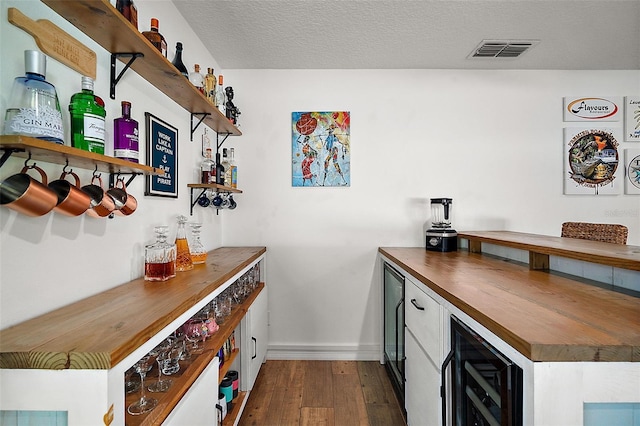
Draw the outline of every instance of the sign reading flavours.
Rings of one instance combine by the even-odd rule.
[[[178,179],[177,160],[178,130],[167,123],[145,111],[146,124],[147,148],[147,165],[163,170],[165,174],[157,175],[147,175],[145,195],[153,195],[177,198],[178,194],[177,177]]]
[[[622,100],[620,97],[609,97],[605,98],[595,97],[566,97],[564,100],[564,121],[620,121]]]

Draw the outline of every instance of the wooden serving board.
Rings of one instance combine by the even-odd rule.
[[[12,7],[8,9],[8,21],[33,36],[39,48],[46,54],[82,74],[96,80],[96,53],[85,46],[49,20],[41,19],[34,21],[17,9]]]

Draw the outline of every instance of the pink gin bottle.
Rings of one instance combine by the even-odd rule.
[[[139,162],[139,137],[138,122],[130,117],[131,109],[131,103],[127,101],[121,101],[122,111],[122,117],[118,118],[114,120],[114,157],[137,163]]]

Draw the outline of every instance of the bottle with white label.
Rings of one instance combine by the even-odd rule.
[[[45,140],[59,144],[64,144],[64,131],[62,123],[62,116],[59,102],[55,87],[45,80],[46,70],[46,56],[39,51],[25,50],[24,55],[26,76],[15,78],[13,85],[6,112],[3,134],[8,135],[23,135]]]
[[[104,101],[93,93],[94,84],[93,79],[84,75],[82,78],[82,91],[75,94],[71,97],[69,108],[71,119],[71,138],[72,146],[84,150],[100,154],[104,154],[105,142],[105,120],[106,114]]]

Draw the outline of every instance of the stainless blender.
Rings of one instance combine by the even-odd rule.
[[[452,198],[430,198],[432,221],[432,227],[426,231],[426,250],[445,252],[453,251],[457,251],[457,232],[451,227],[452,205]]]

